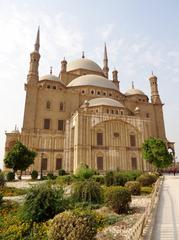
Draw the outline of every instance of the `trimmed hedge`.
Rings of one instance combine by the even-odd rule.
[[[131,181],[135,181],[137,177],[139,177],[141,175],[141,171],[135,170],[133,171],[108,171],[105,176],[105,185],[108,186],[113,186],[111,185],[118,186],[124,186],[126,182]]]
[[[60,176],[68,175],[67,174],[67,172],[63,169],[59,169],[58,174]]]
[[[34,181],[35,180],[38,178],[38,172],[35,170],[34,169],[31,173],[31,177]]]
[[[141,194],[148,194],[152,193],[153,189],[152,187],[141,187]]]
[[[11,181],[15,180],[15,173],[10,171],[6,174],[6,177],[7,181]]]
[[[140,195],[141,191],[141,187],[139,182],[137,181],[129,181],[125,183],[125,187],[126,187],[130,190],[132,195]]]
[[[111,186],[106,189],[105,196],[105,201],[107,205],[108,206],[112,208],[115,212],[119,214],[120,213],[126,213],[129,208],[129,204],[131,201],[131,193],[129,189],[125,187],[117,186]]]
[[[158,177],[154,174],[152,173],[148,174],[150,173],[144,173],[146,174],[142,174],[139,178],[138,176],[137,181],[139,181],[142,187],[143,186],[150,186],[154,183],[156,182],[157,178]]]
[[[51,227],[49,231],[48,238],[50,240],[91,240],[95,239],[95,236],[97,232],[97,221],[95,215],[88,211],[79,212],[75,211],[66,211],[56,216],[55,217],[52,221]]]
[[[56,175],[55,177],[54,174],[50,172],[47,174],[47,180],[51,180],[56,179]]]

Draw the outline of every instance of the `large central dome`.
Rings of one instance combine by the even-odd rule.
[[[79,69],[92,70],[90,71],[100,72],[101,74],[102,70],[99,65],[94,62],[91,60],[85,58],[81,58],[79,59],[78,59],[68,63],[67,66],[67,72],[70,71],[76,70]]]
[[[104,77],[96,75],[85,75],[81,76],[71,81],[67,86],[68,87],[85,86],[94,86],[98,87],[107,88],[111,89],[118,90],[114,83],[110,80],[109,80]]]

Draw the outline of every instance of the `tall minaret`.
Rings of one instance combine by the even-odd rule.
[[[109,70],[108,63],[107,50],[106,43],[104,46],[104,52],[103,67],[103,72],[106,78],[108,78],[108,74]]]
[[[120,91],[118,76],[118,72],[115,68],[112,73],[113,78],[113,82]]]
[[[36,126],[36,119],[37,113],[36,115],[37,107],[37,106],[38,86],[39,77],[38,70],[40,56],[39,52],[40,44],[40,29],[38,28],[36,39],[34,47],[34,51],[30,54],[30,64],[29,71],[27,77],[27,84],[25,84],[26,96],[25,106],[23,124],[23,128],[25,132],[27,129],[33,132],[34,132],[37,127]]]
[[[160,96],[158,90],[157,78],[152,72],[152,76],[149,78],[151,90],[151,102],[154,104],[161,104],[161,101]]]
[[[27,82],[30,83],[35,83],[39,80],[38,69],[40,56],[39,52],[40,44],[40,28],[38,28],[36,39],[34,47],[34,51],[30,54],[30,65],[28,74],[27,78]]]

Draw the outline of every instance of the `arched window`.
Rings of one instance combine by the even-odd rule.
[[[132,170],[136,170],[137,168],[137,158],[136,157],[132,157],[131,160],[131,164]]]
[[[103,145],[103,133],[99,132],[98,132],[96,136],[97,137],[96,141],[97,139],[97,145],[100,145],[98,146]]]
[[[46,103],[46,107],[49,111],[51,109],[51,105],[50,101],[47,101]]]
[[[97,166],[98,171],[99,170],[103,170],[104,168],[103,164],[104,166],[103,161],[103,156],[97,156],[97,164],[96,162]]]
[[[56,170],[62,169],[62,159],[63,158],[60,157],[56,158]]]
[[[46,157],[44,157],[41,159],[42,163],[41,161],[41,166],[42,170],[47,170],[47,166],[48,160]]]
[[[64,103],[62,102],[60,102],[59,110],[62,111],[64,111]]]
[[[131,134],[130,137],[130,145],[131,147],[135,147],[136,145],[136,138],[134,134]]]

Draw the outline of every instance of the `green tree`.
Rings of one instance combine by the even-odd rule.
[[[21,143],[22,142],[17,141],[15,145],[13,147],[7,154],[4,160],[5,166],[8,168],[12,168],[14,172],[14,173],[19,170],[20,170],[20,177],[21,179],[22,171],[25,171],[30,165],[34,163],[34,159],[36,155],[36,152],[33,151],[28,149],[26,146]]]
[[[150,163],[154,165],[157,169],[161,168],[165,168],[171,165],[173,160],[173,158],[172,154],[168,152],[168,150],[164,141],[158,138],[151,137],[143,143],[142,150],[143,158],[149,162]]]

